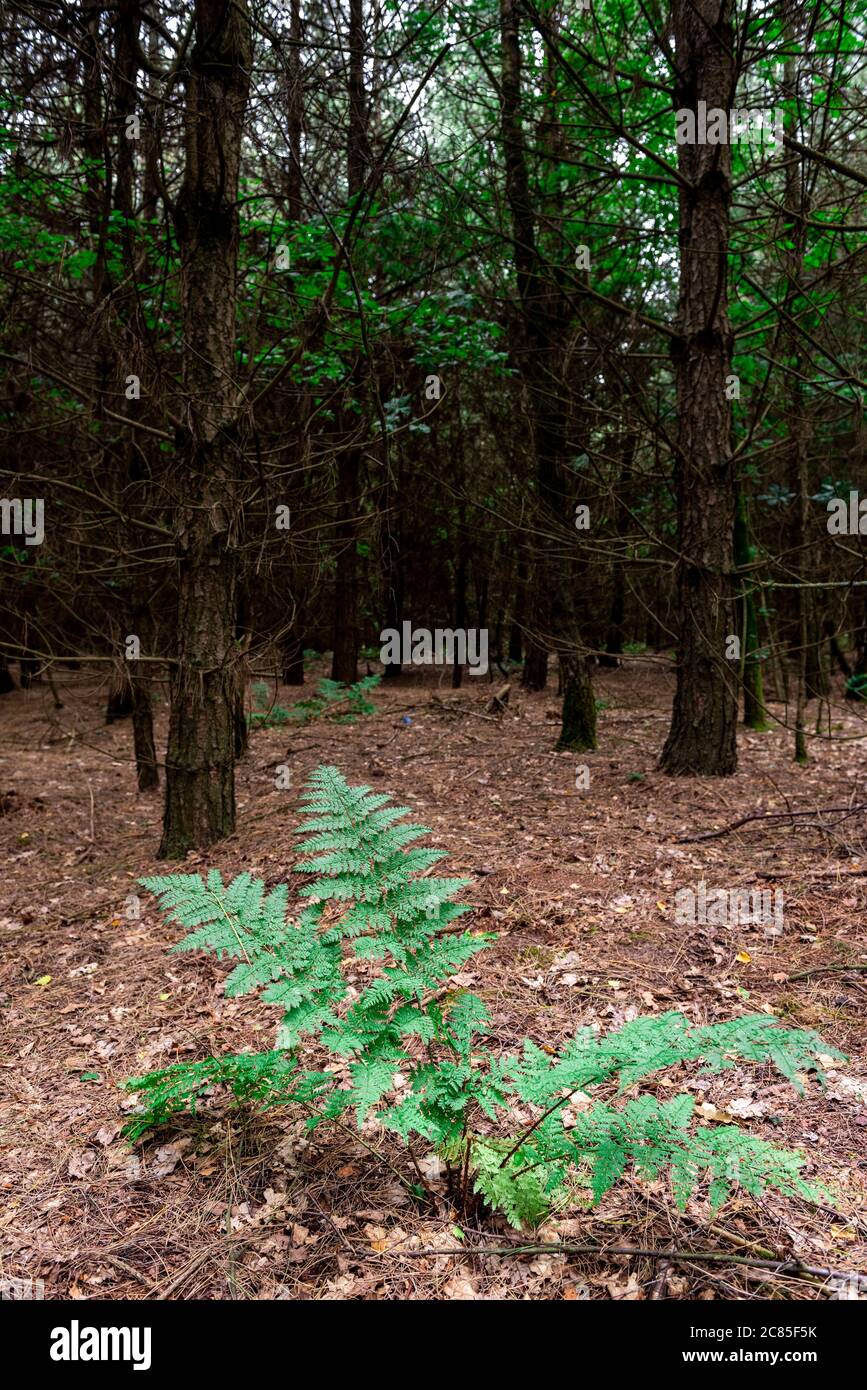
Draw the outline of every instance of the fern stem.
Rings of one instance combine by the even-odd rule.
[[[560,1097],[545,1110],[532,1125],[525,1129],[499,1165],[503,1169],[509,1161],[530,1135],[543,1124],[548,1117],[567,1104],[573,1095],[584,1088],[587,1083],[582,1083],[581,1087],[577,1086],[564,1097]]]

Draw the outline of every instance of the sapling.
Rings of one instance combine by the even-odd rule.
[[[526,1039],[517,1057],[493,1045],[484,1000],[457,986],[454,977],[494,937],[454,925],[472,908],[454,900],[470,880],[430,874],[445,852],[418,844],[430,831],[405,819],[410,812],[367,786],[349,786],[335,767],[315,770],[301,798],[300,910],[290,916],[287,883],[270,888],[246,872],[226,884],[218,871],[142,879],[169,917],[188,930],[174,950],[208,949],[235,962],[224,986],[228,996],[258,992],[263,1003],[280,1008],[274,1049],[175,1065],[126,1082],[141,1102],[126,1131],[133,1139],[195,1105],[222,1083],[243,1103],[302,1106],[310,1127],[351,1114],[359,1129],[372,1116],[408,1146],[416,1136],[446,1161],[452,1198],[462,1211],[483,1199],[517,1227],[538,1225],[550,1211],[582,1199],[597,1202],[629,1168],[641,1179],[668,1173],[679,1208],[703,1184],[714,1210],[738,1187],[757,1197],[768,1187],[815,1202],[828,1194],[802,1177],[805,1155],[781,1149],[734,1126],[696,1125],[692,1096],[632,1095],[639,1083],[685,1061],[715,1073],[742,1062],[771,1063],[801,1093],[806,1072],[822,1078],[820,1054],[842,1057],[811,1031],[787,1028],[765,1013],[699,1027],[677,1012],[635,1019],[605,1036],[583,1027],[558,1052]],[[576,1114],[569,1101],[603,1087],[605,1096]],[[348,972],[367,981],[350,995]]]

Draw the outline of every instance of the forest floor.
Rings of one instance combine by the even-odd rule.
[[[457,980],[483,996],[507,1050],[525,1037],[555,1049],[580,1024],[612,1028],[637,1015],[677,1009],[701,1023],[759,1010],[816,1030],[850,1059],[830,1066],[827,1091],[811,1083],[803,1100],[769,1068],[738,1067],[707,1079],[688,1067],[656,1084],[660,1096],[691,1088],[708,1125],[738,1120],[759,1136],[809,1151],[808,1177],[820,1177],[836,1192],[837,1210],[771,1198],[733,1197],[715,1216],[698,1196],[679,1214],[666,1182],[621,1181],[596,1208],[560,1214],[527,1241],[483,1213],[457,1228],[432,1156],[418,1155],[439,1201],[421,1207],[406,1187],[414,1178],[403,1147],[379,1129],[305,1131],[289,1110],[254,1116],[220,1098],[131,1149],[119,1133],[133,1102],[118,1087],[125,1078],[169,1062],[271,1045],[277,1008],[223,997],[225,969],[201,954],[166,955],[178,935],[142,889],[140,919],[129,920],[127,900],[141,874],[167,871],[157,861],[162,795],[135,793],[130,723],[103,724],[105,691],[78,673],[60,673],[61,710],[43,685],[4,697],[0,706],[0,1020],[4,1034],[0,1062],[0,1275],[44,1280],[46,1298],[537,1299],[852,1297],[855,1284],[751,1262],[789,1259],[818,1270],[867,1272],[867,821],[864,813],[757,820],[700,842],[744,816],[852,805],[864,798],[865,723],[836,694],[831,711],[833,741],[814,739],[808,766],[794,765],[790,732],[739,733],[740,768],[731,779],[669,779],[655,769],[667,728],[673,685],[670,672],[648,660],[593,674],[600,710],[598,751],[580,756],[555,752],[557,701],[553,691],[527,697],[515,685],[504,717],[485,717],[494,684],[409,677],[374,694],[378,712],[354,724],[256,730],[237,770],[238,831],[208,854],[188,856],[189,869],[249,870],[278,882],[292,865],[297,793],[309,771],[325,761],[409,805],[450,857],[443,870],[471,877],[469,922],[500,934]],[[702,880],[711,888],[780,888],[785,894],[785,930],[769,937],[762,927],[677,926],[673,894]],[[606,1247],[602,1253],[479,1253],[527,1243]],[[274,786],[278,764],[292,767],[292,789]],[[590,768],[590,788],[575,789],[577,762]],[[625,1247],[669,1253],[669,1258],[614,1253]],[[309,692],[280,688],[283,705]]]

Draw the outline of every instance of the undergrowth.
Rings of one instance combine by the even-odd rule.
[[[818,1055],[841,1056],[810,1031],[787,1028],[765,1013],[698,1027],[677,1012],[636,1019],[607,1034],[581,1027],[556,1055],[527,1039],[516,1056],[491,1045],[488,1013],[481,998],[449,982],[493,937],[455,925],[471,908],[453,900],[470,880],[430,874],[445,852],[417,844],[429,830],[404,819],[410,812],[365,786],[350,787],[334,767],[320,767],[312,776],[302,796],[300,911],[290,917],[287,883],[271,888],[245,872],[226,884],[217,871],[142,879],[169,917],[188,931],[173,950],[207,949],[234,962],[224,988],[229,997],[258,992],[262,1001],[281,1010],[274,1049],[175,1065],[126,1082],[141,1104],[125,1131],[134,1140],[225,1085],[241,1103],[302,1105],[310,1128],[351,1114],[359,1128],[372,1116],[408,1146],[417,1138],[445,1159],[452,1198],[463,1211],[483,1199],[517,1227],[538,1225],[549,1211],[585,1198],[595,1203],[628,1171],[649,1180],[667,1173],[679,1208],[701,1187],[715,1210],[739,1187],[756,1197],[769,1188],[810,1201],[829,1200],[825,1190],[804,1180],[804,1154],[783,1150],[736,1127],[697,1125],[691,1095],[664,1100],[636,1088],[673,1067],[693,1062],[704,1072],[719,1072],[740,1063],[771,1064],[802,1094],[804,1073],[822,1076]],[[367,982],[349,989],[348,970]],[[585,1102],[600,1087],[606,1098]]]
[[[381,678],[378,674],[365,677],[351,685],[325,678],[319,679],[315,692],[309,698],[297,702],[288,708],[269,700],[268,688],[264,682],[258,682],[253,687],[254,707],[247,717],[250,728],[270,728],[295,723],[304,724],[323,717],[342,723],[354,723],[358,717],[376,712],[375,706],[368,697],[370,692],[380,683]]]

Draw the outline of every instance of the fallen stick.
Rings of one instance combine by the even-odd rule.
[[[823,1279],[855,1280],[867,1287],[867,1273],[808,1266],[796,1259],[773,1260],[721,1252],[695,1252],[632,1247],[548,1243],[489,1247],[430,1248],[421,1250],[403,1250],[393,1247],[385,1252],[354,1250],[354,1255],[361,1259],[396,1255],[407,1258],[419,1258],[448,1255],[453,1256],[543,1254],[571,1254],[637,1257],[684,1263],[697,1262],[729,1263],[769,1269],[777,1273],[808,1276]]]
[[[852,964],[848,965],[830,965],[814,967],[804,971],[793,973],[787,977],[791,980],[795,980],[808,977],[816,974],[823,973],[858,971],[867,971],[867,964]]]
[[[820,807],[807,810],[770,813],[757,813],[743,817],[718,830],[695,836],[678,837],[674,843],[693,843],[719,838],[751,822],[790,819],[807,816],[813,817],[831,814],[839,815],[844,819],[867,809],[867,802],[853,807]],[[819,821],[814,822],[822,829],[832,828]]]

